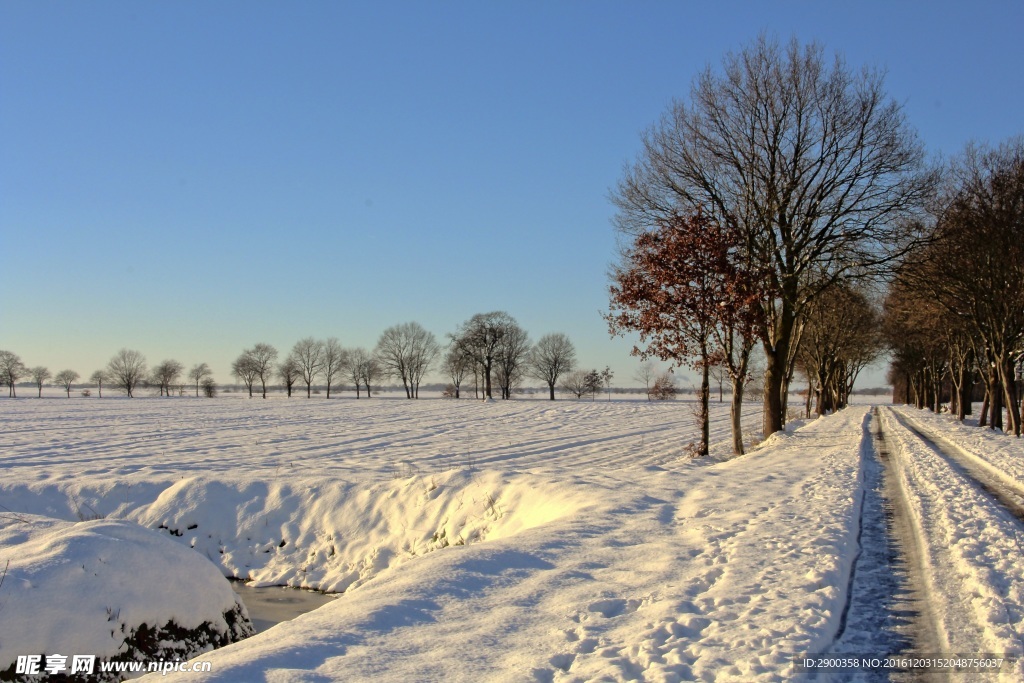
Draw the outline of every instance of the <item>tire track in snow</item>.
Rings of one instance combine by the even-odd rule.
[[[889,655],[936,654],[948,647],[938,628],[938,621],[931,606],[920,534],[915,531],[904,490],[901,485],[893,448],[886,437],[877,408],[872,411],[873,447],[865,464],[864,499],[861,510],[860,552],[851,577],[849,592],[850,606],[844,615],[833,652],[866,655]],[[914,672],[861,672],[860,679],[870,681],[894,681],[917,680],[921,676]]]
[[[922,570],[929,593],[928,606],[935,615],[934,622],[941,625],[940,634],[944,648],[931,652],[982,653],[1011,656],[999,675],[1002,680],[1020,680],[1021,662],[1017,658],[1024,643],[1019,629],[1024,621],[1024,573],[1017,562],[1021,552],[1021,522],[1012,514],[961,466],[935,442],[919,432],[890,409],[886,411],[886,428],[899,465],[897,469],[908,504],[913,530],[923,555]]]
[[[1021,523],[1024,532],[1024,488],[1018,483],[999,473],[992,467],[950,441],[931,431],[924,428],[917,422],[906,416],[893,412],[896,421],[929,445],[935,452],[944,457],[951,467],[961,475],[973,481],[978,489],[982,491]]]

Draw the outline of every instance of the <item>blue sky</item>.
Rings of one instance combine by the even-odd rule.
[[[243,348],[264,340],[285,351],[299,338],[337,336],[345,346],[372,346],[385,326],[415,319],[441,338],[474,313],[506,309],[534,336],[563,331],[575,341],[583,365],[613,368],[619,384],[632,384],[631,340],[610,339],[599,312],[607,307],[607,269],[616,252],[609,192],[639,148],[640,133],[663,115],[673,98],[685,98],[694,75],[765,31],[782,39],[817,40],[852,64],[887,68],[887,86],[932,154],[954,155],[968,140],[994,141],[1021,133],[1024,108],[1024,5],[1019,3],[603,2],[0,2],[0,346],[55,371],[69,366],[87,377],[121,347],[137,348],[154,364],[166,358],[210,363],[220,381],[229,381],[229,364]]]

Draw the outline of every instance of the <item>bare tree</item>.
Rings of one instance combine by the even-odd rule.
[[[346,376],[353,384],[358,400],[361,396],[361,389],[365,366],[370,361],[370,355],[365,348],[360,347],[348,351],[347,360],[344,370]]]
[[[341,346],[336,337],[332,337],[324,343],[324,381],[327,385],[327,397],[331,398],[331,385],[334,384],[335,380],[344,370],[347,360],[345,356],[346,352]]]
[[[822,294],[808,307],[797,361],[805,370],[811,386],[817,392],[817,414],[822,415],[845,407],[858,373],[881,353],[881,334],[879,314],[864,293],[844,283],[833,287]]]
[[[98,393],[98,397],[102,399],[102,385],[107,379],[107,372],[103,369],[94,371],[90,377],[90,382],[97,384]]]
[[[183,365],[179,362],[175,360],[165,360],[153,369],[153,380],[159,387],[161,396],[165,395],[169,397],[171,394],[171,386],[183,370]]]
[[[293,389],[295,385],[301,377],[301,371],[298,363],[294,357],[290,355],[282,363],[277,366],[277,375],[281,380],[286,389],[288,399],[292,396]]]
[[[212,378],[213,374],[212,371],[206,363],[195,364],[189,371],[188,374],[189,379],[195,382],[196,397],[199,397],[200,386],[205,378]]]
[[[371,389],[372,385],[377,382],[378,379],[384,375],[382,367],[377,357],[372,353],[367,355],[366,359],[361,365],[361,378],[364,384],[368,398],[372,398]]]
[[[829,64],[817,43],[802,47],[794,40],[786,48],[763,36],[740,52],[727,55],[720,73],[709,68],[695,79],[687,102],[676,102],[663,120],[644,136],[642,154],[621,180],[613,199],[619,210],[616,221],[621,232],[635,236],[679,215],[702,209],[740,235],[749,264],[768,273],[772,287],[761,300],[762,320],[758,331],[765,355],[764,434],[783,429],[788,385],[805,307],[822,291],[840,280],[886,271],[911,245],[910,221],[932,192],[937,175],[924,169],[924,148],[906,121],[900,105],[886,96],[882,71],[850,70],[839,57]]]
[[[58,372],[54,379],[57,383],[61,385],[66,389],[67,397],[70,398],[70,392],[73,384],[81,375],[73,370],[67,369]]]
[[[588,381],[588,372],[584,370],[574,370],[565,374],[560,385],[562,389],[571,394],[578,400],[591,391],[591,387]]]
[[[510,321],[505,327],[499,343],[495,359],[497,370],[497,377],[503,399],[510,399],[513,391],[520,383],[526,370],[531,349],[531,343],[527,332],[520,327],[514,321]]]
[[[36,385],[38,389],[38,397],[41,398],[41,391],[46,381],[51,378],[52,374],[46,367],[41,366],[37,366],[30,369],[29,373],[33,381]]]
[[[609,402],[611,399],[611,385],[614,373],[611,371],[610,367],[606,366],[606,367],[600,374],[601,380],[606,389]]]
[[[255,362],[251,354],[251,350],[244,350],[240,356],[232,363],[232,374],[242,381],[248,389],[249,398],[253,398],[253,385],[259,376],[259,371]]]
[[[293,348],[291,355],[297,363],[302,381],[307,385],[307,398],[311,398],[311,386],[315,379],[323,371],[324,357],[324,343],[311,337],[307,337],[297,342]]]
[[[641,362],[633,376],[636,381],[644,383],[649,402],[651,399],[651,380],[657,377],[656,369],[654,363],[648,360]]]
[[[146,363],[145,358],[139,351],[122,349],[108,362],[107,373],[111,383],[116,387],[126,392],[127,396],[131,399],[137,385],[146,375]]]
[[[440,348],[433,334],[414,321],[389,327],[381,334],[374,353],[387,376],[399,378],[402,382],[408,399],[418,398],[418,386],[440,352]]]
[[[576,352],[571,340],[564,334],[558,333],[544,335],[532,349],[529,360],[529,371],[531,376],[546,383],[549,389],[549,400],[555,400],[555,388],[560,377],[574,368],[576,361]]]
[[[26,375],[28,371],[25,365],[17,354],[4,350],[0,350],[0,383],[7,384],[9,388],[9,397],[16,397],[16,392],[15,387],[18,379]]]
[[[451,345],[443,360],[443,370],[451,379],[454,390],[454,398],[460,398],[460,386],[467,373],[471,370],[473,363],[472,359],[457,345]]]
[[[492,372],[502,339],[511,326],[518,327],[514,319],[505,312],[497,311],[483,314],[477,314],[463,324],[456,333],[450,335],[453,344],[473,360],[479,368],[484,380],[484,396],[488,399],[492,398]]]
[[[245,352],[249,355],[251,363],[262,386],[262,398],[266,400],[266,387],[267,381],[271,378],[274,371],[274,362],[278,355],[278,350],[271,345],[264,343],[257,343],[252,349]]]

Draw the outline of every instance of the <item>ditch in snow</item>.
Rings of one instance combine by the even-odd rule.
[[[252,587],[240,581],[231,581],[232,587],[245,605],[256,634],[262,633],[278,623],[289,621],[307,612],[312,611],[337,599],[340,594],[327,594],[306,589],[282,586]]]

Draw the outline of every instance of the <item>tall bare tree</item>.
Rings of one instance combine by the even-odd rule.
[[[451,343],[475,361],[484,380],[484,396],[488,399],[492,398],[492,372],[504,336],[510,329],[519,327],[514,319],[502,310],[488,313],[477,314],[463,324],[456,333],[450,335]]]
[[[546,383],[549,389],[549,400],[555,400],[555,388],[560,377],[574,368],[576,361],[576,352],[571,340],[564,334],[558,333],[544,335],[532,349],[529,360],[529,371],[531,376]]]
[[[804,308],[822,291],[840,280],[888,270],[912,243],[911,220],[933,191],[937,175],[924,167],[924,148],[906,121],[900,104],[886,96],[883,73],[872,69],[851,70],[839,56],[829,63],[820,44],[800,45],[794,40],[784,47],[763,36],[737,53],[726,54],[721,71],[708,68],[694,80],[688,99],[674,104],[661,122],[645,134],[640,158],[627,170],[614,195],[618,229],[629,236],[645,232],[681,213],[702,209],[740,235],[751,265],[770,274],[768,295],[761,300],[762,322],[758,331],[765,356],[764,434],[783,429],[788,388]]]
[[[377,342],[375,353],[383,370],[387,375],[401,380],[408,399],[418,398],[418,386],[440,352],[440,347],[433,334],[422,327],[419,323],[411,322],[386,328]]]
[[[212,378],[213,374],[207,363],[201,363],[195,365],[189,370],[188,375],[189,379],[195,382],[196,397],[199,397],[200,386],[205,378]]]
[[[38,397],[41,398],[42,389],[46,381],[51,378],[52,374],[45,366],[37,366],[30,369],[29,373],[38,390]]]
[[[126,349],[121,349],[109,362],[107,368],[107,374],[110,381],[114,386],[126,392],[128,397],[132,398],[136,387],[146,374],[146,364],[145,357],[138,351]]]
[[[496,358],[497,377],[503,399],[510,399],[515,388],[520,384],[528,366],[531,344],[528,333],[513,321],[507,324],[498,346]]]
[[[326,398],[330,399],[331,388],[338,376],[343,372],[347,361],[346,352],[340,344],[337,338],[331,337],[326,340],[323,344],[323,356],[322,373],[326,386]]]
[[[302,381],[307,385],[307,398],[311,398],[311,387],[317,376],[322,372],[324,360],[324,343],[311,337],[307,337],[298,341],[293,348],[291,354],[298,365]]]
[[[81,376],[76,371],[68,369],[58,372],[54,379],[59,384],[65,388],[68,398],[70,398],[70,392],[73,384]]]

